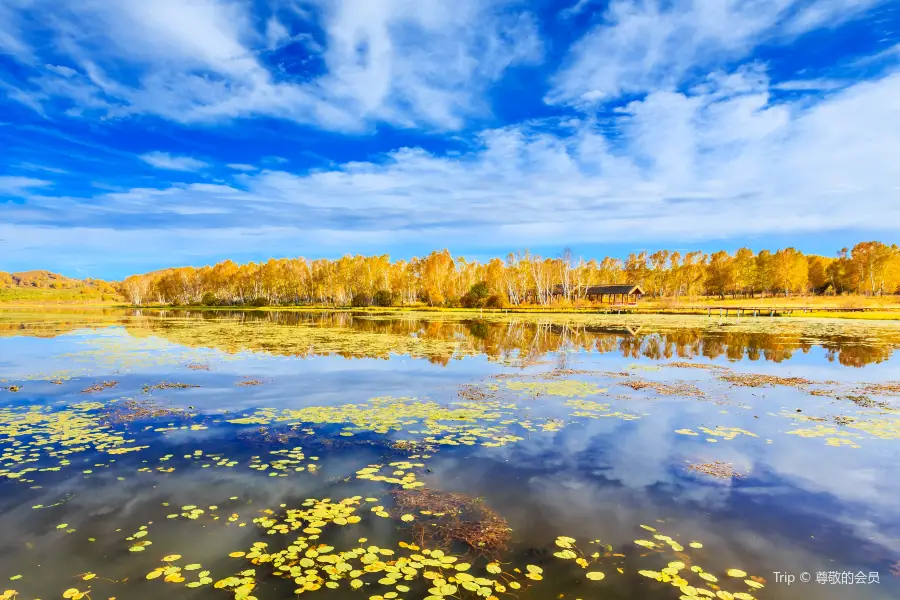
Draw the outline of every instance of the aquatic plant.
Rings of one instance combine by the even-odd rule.
[[[119,381],[103,381],[94,384],[82,390],[82,393],[93,393],[102,391],[108,389],[112,388],[118,385]]]
[[[450,549],[457,543],[463,543],[475,554],[497,558],[505,551],[512,537],[508,522],[487,506],[483,499],[463,494],[420,488],[393,491],[394,500],[401,511],[406,513],[417,512],[417,516],[406,514],[400,520],[415,521],[413,528],[413,537],[419,545]]]
[[[713,461],[705,463],[689,463],[687,467],[688,470],[723,479],[740,478],[744,477],[744,474],[736,470],[731,463],[719,461]]]

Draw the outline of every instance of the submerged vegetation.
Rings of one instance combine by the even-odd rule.
[[[486,505],[485,500],[459,493],[443,492],[426,489],[394,490],[393,496],[398,508],[403,512],[402,521],[412,522],[412,536],[419,546],[449,550],[462,543],[476,556],[482,555],[497,559],[507,550],[512,537],[512,531],[507,521]]]
[[[103,391],[114,387],[118,385],[118,381],[103,381],[91,385],[84,389],[81,393],[93,393]]]
[[[200,387],[198,385],[176,382],[162,381],[153,385],[147,384],[142,387],[142,392],[146,394],[152,393],[155,390],[180,389],[184,389],[196,387]]]
[[[688,464],[688,470],[697,472],[717,478],[724,479],[741,478],[745,476],[735,469],[732,464],[720,461],[715,461],[706,463],[694,463]]]

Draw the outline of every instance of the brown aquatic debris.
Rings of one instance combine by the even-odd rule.
[[[825,422],[828,420],[827,419],[823,417],[811,416],[804,416],[805,420],[815,422]],[[799,408],[798,411],[799,413]]]
[[[554,368],[553,370],[540,373],[504,373],[491,375],[490,378],[500,380],[525,379],[531,380],[536,379],[552,380],[577,375],[600,375],[605,374],[601,371],[581,369],[561,368]],[[550,361],[543,361],[546,363]]]
[[[21,386],[15,385],[11,385],[7,386],[3,386],[1,389],[11,392],[17,392],[21,390]]]
[[[485,401],[490,400],[496,397],[496,395],[488,392],[476,385],[472,384],[465,384],[460,386],[458,394],[462,398],[471,401]]]
[[[691,384],[683,382],[678,382],[674,384],[667,384],[659,382],[636,379],[631,379],[620,384],[635,390],[650,389],[661,395],[675,395],[697,397],[703,397],[704,393],[698,388]]]
[[[900,396],[900,382],[886,382],[888,383],[872,384],[865,385],[862,389],[864,392],[877,395]]]
[[[524,377],[526,376],[522,374],[506,373],[502,373],[500,374],[496,374],[489,376],[493,379],[502,380],[515,379]]]
[[[681,362],[675,361],[677,362],[672,362],[663,364],[664,367],[683,368],[715,370],[727,370],[727,367],[725,367],[718,365],[704,363],[686,362],[681,361]]]
[[[848,400],[862,408],[874,408],[889,409],[890,407],[889,403],[874,400],[864,395],[846,395],[842,396],[837,396],[836,399],[841,400]]]
[[[93,393],[102,391],[106,389],[112,388],[118,385],[118,381],[105,381],[96,383],[82,390],[81,393]]]
[[[174,382],[170,382],[165,380],[153,385],[144,385],[142,389],[143,393],[149,393],[153,390],[172,389],[200,388],[199,385]]]
[[[579,369],[563,368],[561,369],[556,369],[550,373],[556,376],[584,375],[592,374],[596,374],[600,371],[585,369]]]
[[[261,385],[265,382],[263,380],[252,378],[246,377],[234,385],[242,387],[251,386]]]
[[[812,389],[814,390],[809,390],[809,394],[815,396],[820,396],[831,397],[835,396],[836,392],[834,390],[824,389]]]
[[[412,490],[398,490],[393,493],[397,505],[404,511],[420,513],[411,527],[416,543],[421,546],[433,545],[449,548],[455,543],[463,543],[475,554],[495,558],[505,552],[511,539],[511,531],[507,521],[486,505],[482,499],[459,493],[442,492],[424,488]],[[422,516],[421,511],[430,513]],[[427,517],[428,521],[422,521]]]
[[[602,372],[594,370],[563,368],[557,368],[551,371],[539,374],[534,374],[533,377],[548,380],[552,380],[577,375],[600,375]]]
[[[262,427],[251,432],[241,432],[237,437],[246,442],[252,443],[269,444],[274,442],[281,443],[287,443],[287,442],[310,437],[310,434],[300,429],[292,428],[277,430],[272,430],[267,427]]]
[[[119,404],[114,404],[104,411],[105,420],[110,423],[124,423],[146,419],[173,416],[189,416],[184,410],[166,408],[159,405],[151,400],[135,400],[131,399]]]
[[[397,440],[391,444],[391,449],[415,452],[432,451],[435,447],[427,443],[408,440]]]
[[[745,476],[738,471],[729,463],[717,461],[706,463],[689,463],[688,470],[697,472],[723,479],[740,478]]]
[[[761,374],[756,374],[736,373],[730,372],[720,376],[720,378],[727,381],[733,385],[747,387],[760,387],[780,385],[794,387],[800,387],[815,383],[804,378],[796,377],[783,377]]]
[[[210,368],[209,365],[198,363],[190,363],[186,365],[187,368],[193,370],[200,370],[209,371]]]

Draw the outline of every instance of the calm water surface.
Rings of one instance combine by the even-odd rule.
[[[898,325],[824,320],[509,316],[369,315],[364,313],[113,311],[0,311],[0,498],[0,598],[88,598],[284,598],[293,595],[334,598],[637,598],[882,599],[900,597],[900,370]],[[796,577],[790,585],[775,572]]]

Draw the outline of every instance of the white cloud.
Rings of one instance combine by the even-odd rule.
[[[52,185],[51,181],[33,178],[17,176],[0,176],[0,195],[15,196],[20,196],[25,195],[31,192],[33,188],[38,188]]]
[[[30,162],[22,162],[17,165],[16,164],[17,168],[23,169],[31,171],[44,171],[59,174],[65,174],[70,173],[63,169],[51,166],[32,163]]]
[[[69,67],[62,65],[58,65],[48,64],[44,66],[46,69],[64,77],[71,77],[78,74],[77,71]]]
[[[855,17],[861,13],[881,3],[884,0],[817,0],[805,4],[801,4],[796,12],[785,24],[785,31],[791,34],[800,34],[820,28],[834,28]]]
[[[157,151],[139,155],[140,159],[154,167],[162,169],[182,171],[194,171],[199,170],[207,166],[207,163],[191,157],[183,156],[175,156],[168,153]]]
[[[242,163],[230,163],[226,165],[233,170],[242,171],[254,171],[258,169],[254,165]]]
[[[28,6],[31,0],[8,0],[0,4],[0,54],[10,54],[23,62],[31,62],[34,58],[31,49],[23,39],[23,25],[20,10]]]
[[[498,8],[508,1],[462,0],[449,4],[441,0],[316,0],[326,45],[316,58],[328,67],[324,74],[301,71],[275,73],[259,59],[258,51],[284,43],[290,36],[286,26],[272,16],[260,32],[246,2],[203,0],[187,3],[176,0],[97,0],[90,2],[53,3],[55,43],[84,74],[48,72],[33,78],[28,87],[17,86],[17,99],[35,108],[58,96],[75,101],[78,115],[92,111],[111,116],[151,113],[184,123],[258,115],[274,116],[333,129],[360,129],[380,121],[406,127],[422,125],[444,129],[460,127],[468,115],[487,112],[481,94],[507,67],[539,59],[541,46],[534,18],[528,13],[509,14]],[[32,8],[49,10],[50,0],[35,0]]]
[[[595,0],[577,0],[574,4],[560,11],[560,17],[565,18],[572,18],[584,12]]]
[[[270,51],[276,49],[291,39],[290,31],[273,15],[266,23],[266,31],[267,47]]]
[[[853,82],[821,78],[819,79],[810,79],[790,80],[777,83],[773,87],[776,89],[786,91],[827,91],[839,89],[852,83]]]
[[[38,114],[43,117],[47,116],[42,104],[43,96],[21,89],[15,85],[0,80],[0,91],[4,92],[7,97],[12,100],[20,103],[35,111]]]
[[[800,0],[758,0],[754,2],[727,0],[708,2],[701,0],[648,1],[637,3],[625,0],[612,0],[604,15],[604,19],[570,48],[566,66],[554,79],[554,87],[545,99],[552,103],[587,105],[613,100],[623,94],[640,94],[659,89],[673,88],[690,76],[703,75],[726,61],[745,58],[757,46],[765,42],[783,42],[826,24],[830,26],[855,18],[871,7],[887,0],[829,0],[810,4]]]
[[[73,226],[136,228],[152,238],[144,223],[165,215],[180,215],[179,226],[193,231],[198,242],[220,240],[224,230],[248,228],[245,215],[252,214],[258,229],[288,228],[297,252],[322,252],[321,239],[348,251],[376,250],[411,244],[473,249],[554,245],[625,242],[709,240],[777,233],[825,232],[837,229],[900,230],[900,167],[891,152],[900,136],[900,106],[891,100],[900,96],[900,73],[849,87],[818,103],[773,101],[766,76],[758,68],[711,76],[701,90],[689,95],[659,90],[632,104],[616,118],[615,135],[607,135],[610,123],[577,122],[558,127],[546,122],[484,131],[467,154],[439,155],[415,148],[396,150],[377,162],[350,162],[328,170],[297,174],[275,168],[236,175],[237,185],[180,184],[161,189],[143,188],[86,199],[30,198],[28,214],[15,220],[30,226],[59,222],[60,215]]]

